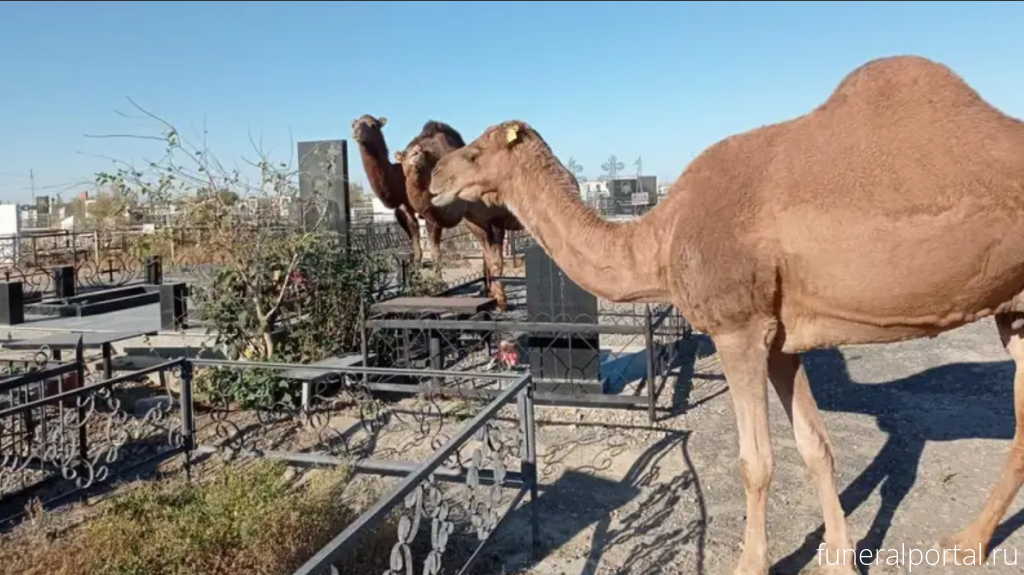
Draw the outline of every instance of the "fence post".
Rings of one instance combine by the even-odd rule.
[[[21,281],[4,281],[0,283],[0,325],[15,325],[24,323],[25,319],[24,314],[24,298],[23,285]]]
[[[159,255],[153,255],[147,257],[145,261],[145,283],[153,285],[158,285],[162,284],[162,257]]]
[[[530,510],[531,550],[534,557],[538,557],[540,549],[539,524],[538,480],[534,408],[535,382],[530,374],[525,375],[528,380],[526,386],[520,393],[518,398],[521,432],[523,439],[523,444],[520,451],[521,457],[521,470],[530,492]]]
[[[85,404],[84,397],[79,396],[76,401],[77,407],[77,419],[76,423],[78,428],[79,474],[80,478],[86,477],[88,456],[89,449],[88,446],[87,427],[86,423],[87,415]],[[84,348],[81,334],[79,336],[75,351],[75,357],[77,384],[78,389],[85,387],[85,375]],[[63,376],[61,380],[63,383]]]
[[[99,262],[100,260],[100,236],[98,230],[94,230],[93,234],[94,254],[94,261]]]
[[[656,420],[656,409],[657,395],[655,387],[656,383],[654,332],[652,316],[650,304],[645,304],[645,314],[644,318],[646,358],[648,407],[649,423],[654,426]]]
[[[188,359],[184,359],[180,365],[181,375],[180,412],[181,410],[183,444],[185,460],[186,479],[191,482],[191,455],[195,448],[194,433],[193,392],[193,365]]]
[[[160,288],[160,300],[159,304],[160,320],[160,329],[166,331],[174,331],[188,327],[187,286],[186,282],[175,282],[171,283],[161,283]]]
[[[76,271],[74,265],[63,265],[59,266],[55,266],[52,271],[56,295],[57,299],[66,299],[74,296],[76,291]]]
[[[367,318],[366,301],[365,295],[361,295],[359,305],[360,344],[362,356],[362,368],[369,367],[368,338],[366,323]],[[368,374],[364,371],[362,376],[364,386],[368,383]]]

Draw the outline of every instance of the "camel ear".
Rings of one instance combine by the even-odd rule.
[[[387,122],[387,118],[382,116],[378,118],[378,122],[381,128],[385,126]]]
[[[512,123],[506,127],[506,140],[509,146],[515,143],[520,139],[520,125],[516,123]]]
[[[394,155],[396,162],[401,163],[402,163],[404,155],[402,151],[396,151]]]

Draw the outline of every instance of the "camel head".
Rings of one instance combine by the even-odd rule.
[[[376,143],[383,141],[383,135],[382,130],[388,120],[384,117],[375,118],[371,115],[366,114],[352,121],[353,139],[359,144],[364,145]]]
[[[418,144],[413,144],[404,151],[396,152],[395,159],[402,169],[405,176],[410,196],[417,194],[429,194],[428,190],[432,175],[431,155]],[[451,221],[463,218],[470,207],[470,203],[463,201],[458,201],[445,204],[436,204],[432,202],[432,210],[439,214],[443,214],[444,219]]]
[[[412,173],[422,171],[427,165],[427,156],[418,144],[414,144],[404,151],[399,151],[395,153],[396,162],[401,165],[406,177],[410,177]]]
[[[440,159],[433,169],[430,188],[431,202],[436,206],[445,206],[458,200],[493,205],[501,205],[500,191],[504,182],[516,176],[523,167],[524,153],[528,148],[548,150],[547,144],[527,123],[519,121],[509,121],[488,128],[481,136],[466,146],[453,151]]]

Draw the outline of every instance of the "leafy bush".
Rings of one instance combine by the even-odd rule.
[[[205,267],[202,275],[189,281],[194,310],[214,339],[213,344],[230,359],[300,363],[319,360],[334,353],[359,349],[360,303],[378,300],[392,273],[389,261],[380,255],[345,249],[327,198],[327,183],[341,178],[334,160],[336,150],[318,148],[303,162],[319,168],[323,177],[312,178],[312,195],[300,198],[297,172],[264,157],[250,164],[258,168],[259,177],[252,183],[236,170],[227,170],[207,149],[189,144],[174,126],[140,109],[144,114],[158,122],[165,148],[162,160],[144,169],[127,166],[98,176],[98,183],[135,203],[159,204],[174,213],[172,227],[191,231],[205,252],[218,255],[219,265]],[[227,369],[213,369],[197,375],[197,383],[206,384],[206,391],[245,404],[284,399],[284,390],[269,370],[252,371],[240,377]]]

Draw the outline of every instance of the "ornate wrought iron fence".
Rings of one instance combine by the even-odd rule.
[[[457,562],[465,573],[510,512],[521,508],[526,494],[537,500],[537,479],[533,384],[529,373],[475,373],[224,361],[180,358],[104,379],[91,373],[80,344],[73,360],[62,364],[42,354],[25,371],[0,380],[0,506],[6,511],[20,511],[29,497],[42,497],[47,504],[102,483],[140,464],[182,454],[187,472],[204,456],[220,453],[228,463],[244,458],[270,458],[304,466],[350,465],[358,473],[400,478],[389,491],[297,570],[296,574],[343,573],[344,553],[401,508],[390,564],[395,571],[412,570],[414,554],[426,573],[439,573],[442,561]],[[536,505],[528,507],[534,546],[538,535]],[[437,387],[438,380],[462,381],[451,387]],[[160,395],[152,397],[152,378],[158,380]],[[132,393],[149,390],[148,398]]]
[[[526,373],[480,373],[351,367],[339,369],[326,366],[199,360],[191,360],[198,370],[212,367],[218,382],[206,390],[207,406],[196,410],[196,453],[219,453],[231,459],[239,457],[271,458],[299,465],[337,466],[349,463],[357,473],[402,477],[397,484],[294,573],[299,574],[343,573],[344,554],[366,533],[376,530],[397,506],[402,509],[390,562],[393,572],[407,572],[417,549],[426,554],[414,562],[425,565],[424,573],[438,573],[445,556],[464,561],[463,573],[510,512],[518,508],[527,492],[534,501],[537,491],[532,378]],[[281,396],[263,395],[245,411],[238,409],[229,390],[236,389],[233,378],[267,374],[271,370],[286,378],[303,378],[305,392]],[[415,409],[391,403],[389,399],[416,396],[420,399]],[[436,380],[457,380],[461,383],[445,389],[436,387]],[[430,537],[425,540],[419,526],[428,521]],[[536,538],[536,508],[531,508],[533,529]]]
[[[0,381],[0,503],[13,505],[25,501],[23,497],[47,488],[46,499],[53,500],[104,481],[124,470],[153,459],[180,453],[186,444],[181,426],[180,405],[172,399],[170,372],[176,371],[182,381],[189,381],[185,359],[168,361],[149,368],[106,379],[99,372],[89,369],[80,344],[73,361],[56,362],[44,348]],[[131,390],[140,388],[140,380],[157,377],[164,394],[135,402]]]
[[[598,317],[526,317],[524,278],[504,277],[499,279],[504,285],[509,304],[507,312],[485,311],[466,316],[425,312],[381,313],[368,312],[364,322],[363,351],[366,362],[377,361],[376,365],[415,369],[424,368],[459,372],[515,366],[532,372],[538,390],[537,400],[543,404],[635,409],[647,409],[651,424],[657,420],[659,394],[674,374],[682,352],[682,345],[691,332],[690,326],[671,305],[623,304],[600,301]],[[481,295],[484,279],[476,279],[439,294],[449,297]]]
[[[354,248],[378,252],[402,252],[411,250],[411,241],[406,232],[396,223],[388,222],[384,223],[354,224],[349,227],[350,245]],[[453,252],[460,253],[470,251],[477,251],[481,249],[474,236],[463,226],[444,230],[442,234],[442,250],[446,252]],[[421,231],[421,245],[426,253],[428,239]]]

